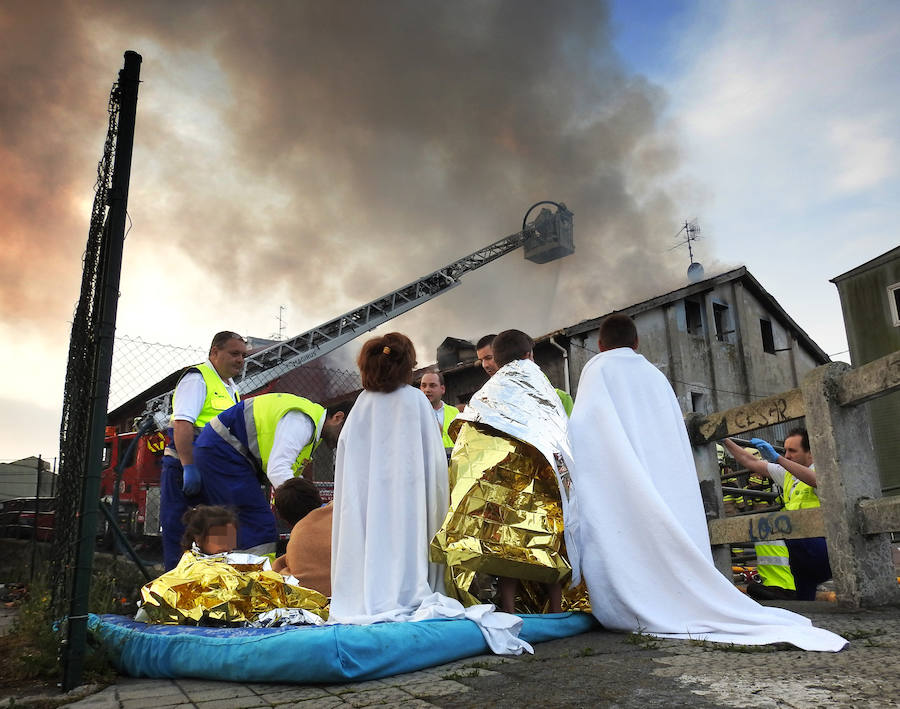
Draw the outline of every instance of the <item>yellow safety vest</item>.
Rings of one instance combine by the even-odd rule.
[[[225,384],[216,371],[206,363],[202,363],[187,368],[179,378],[179,382],[188,373],[192,371],[198,371],[203,378],[206,389],[206,396],[203,406],[194,423],[195,429],[199,431],[211,420],[223,411],[238,403],[241,397],[236,391],[234,398],[231,397]],[[172,406],[175,410],[175,396],[173,395]]]
[[[815,489],[811,486],[794,477],[791,473],[786,470],[785,472],[783,498],[784,498],[784,509],[789,510],[793,510],[820,507],[820,502]]]
[[[244,419],[247,431],[248,446],[251,453],[261,463],[262,471],[267,472],[268,461],[274,442],[275,431],[279,421],[290,411],[300,411],[311,419],[315,429],[311,441],[301,450],[292,466],[296,477],[303,463],[310,458],[320,439],[326,411],[322,406],[299,396],[282,393],[260,395],[247,400],[244,405]]]
[[[765,543],[755,545],[758,566],[757,570],[763,583],[770,586],[778,586],[792,590],[796,589],[794,578],[790,570],[788,549],[784,541],[769,541]],[[801,481],[785,470],[784,484],[782,496],[784,500],[784,509],[793,510],[819,507],[820,503],[815,488]]]
[[[794,578],[790,569],[789,554],[786,543],[782,540],[775,540],[755,544],[755,551],[757,559],[757,572],[762,583],[767,586],[774,586],[796,591]]]
[[[563,406],[567,416],[570,417],[573,409],[574,403],[572,397],[565,391],[561,389],[555,389],[556,392]]]
[[[460,413],[458,409],[445,403],[443,407],[443,414],[444,418],[443,422],[442,431],[443,444],[445,448],[452,448],[454,444],[453,440],[449,437],[448,430],[451,423]]]

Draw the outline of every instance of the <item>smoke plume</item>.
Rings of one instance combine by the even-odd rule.
[[[390,325],[410,332],[432,352],[445,335],[472,337],[513,326],[540,334],[678,286],[684,264],[672,268],[667,250],[681,216],[662,186],[677,164],[676,146],[660,124],[665,98],[654,86],[624,70],[611,44],[608,7],[598,0],[547,2],[516,0],[442,2],[438,0],[346,1],[339,2],[27,3],[0,9],[2,78],[9,89],[0,97],[2,210],[6,249],[0,274],[0,303],[9,323],[65,318],[74,303],[91,196],[88,192],[105,131],[105,94],[127,48],[144,57],[129,211],[136,227],[130,239],[154,245],[170,266],[158,269],[172,298],[187,305],[169,317],[191,317],[190,303],[197,298],[252,302],[279,288],[291,297],[293,332],[304,330],[519,229],[526,208],[542,198],[565,202],[575,214],[576,255],[539,267],[514,253],[464,279],[462,287]],[[210,274],[201,284],[178,279],[179,260]]]

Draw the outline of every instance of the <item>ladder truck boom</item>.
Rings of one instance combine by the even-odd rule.
[[[571,213],[564,204],[546,201],[535,204],[526,213],[526,217],[538,205],[548,203],[557,206],[556,213],[543,209],[536,220],[529,224],[524,223],[521,231],[505,237],[385,295],[287,340],[278,342],[246,357],[243,375],[235,378],[245,396],[251,394],[292,369],[329,353],[364,333],[458,286],[462,276],[487,264],[524,245],[526,258],[538,263],[544,263],[572,253],[574,249]],[[170,393],[147,402],[149,411],[167,408]]]

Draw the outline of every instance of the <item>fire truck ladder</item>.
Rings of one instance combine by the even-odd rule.
[[[246,358],[244,372],[239,381],[241,390],[250,393],[259,389],[285,372],[331,352],[362,334],[458,286],[462,276],[487,264],[526,244],[526,258],[542,263],[572,253],[572,213],[562,204],[558,204],[556,214],[543,209],[536,222],[524,224],[521,231],[503,238],[383,296],[288,340],[279,342]]]
[[[487,264],[524,245],[526,259],[540,264],[574,253],[573,232],[573,215],[563,203],[543,201],[535,204],[526,212],[522,230],[501,239],[383,296],[294,337],[274,344],[247,357],[243,374],[235,378],[245,395],[253,393],[280,376],[297,367],[331,352],[362,334],[458,286],[462,276]],[[149,411],[168,408],[170,393],[147,402]],[[552,204],[556,212],[543,208],[534,222],[525,223],[533,208],[543,204]]]

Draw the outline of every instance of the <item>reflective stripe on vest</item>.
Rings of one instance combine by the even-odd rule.
[[[444,404],[443,409],[443,423],[442,430],[443,444],[445,448],[452,448],[454,444],[453,440],[449,437],[448,430],[451,423],[460,413],[458,409],[450,405]]]
[[[755,544],[755,549],[757,560],[757,571],[763,584],[769,586],[775,586],[791,590],[796,590],[794,579],[790,568],[788,547],[783,540],[775,540],[764,543]]]
[[[323,407],[304,398],[291,394],[276,393],[259,395],[244,402],[244,422],[246,427],[249,452],[259,463],[263,472],[267,471],[268,461],[274,443],[275,431],[278,423],[289,411],[299,411],[308,416],[314,424],[314,434],[310,442],[299,453],[292,467],[296,476],[301,465],[309,458],[320,439],[326,411]]]
[[[187,368],[179,378],[179,382],[189,372],[196,371],[200,373],[203,378],[206,390],[206,397],[202,407],[194,423],[195,429],[200,430],[210,421],[223,411],[240,402],[240,396],[236,391],[233,399],[229,393],[226,384],[214,369],[204,362]],[[175,409],[175,395],[173,394],[172,408]]]

